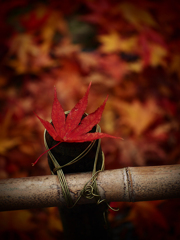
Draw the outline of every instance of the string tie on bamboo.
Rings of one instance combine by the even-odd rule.
[[[65,201],[68,208],[73,208],[78,202],[83,195],[86,199],[91,199],[95,198],[97,204],[104,202],[106,203],[108,207],[115,211],[119,211],[116,209],[111,208],[106,199],[101,199],[101,197],[99,193],[96,180],[99,172],[105,171],[104,170],[104,154],[102,151],[102,164],[100,170],[96,170],[98,158],[98,155],[100,150],[100,146],[101,140],[99,139],[91,142],[85,150],[79,155],[71,161],[66,164],[62,166],[60,166],[60,165],[50,150],[48,152],[49,155],[53,164],[54,164],[54,169],[50,172],[54,175],[57,174],[62,190]],[[78,198],[77,199],[73,204],[73,202],[67,183],[65,176],[62,169],[63,167],[68,166],[78,161],[84,157],[91,150],[97,140],[98,142],[95,157],[93,169],[92,173],[92,177],[90,179],[84,186],[80,193]],[[44,132],[44,143],[47,150],[49,149],[46,139],[46,129]],[[96,128],[96,132],[101,132],[101,128],[97,123]]]

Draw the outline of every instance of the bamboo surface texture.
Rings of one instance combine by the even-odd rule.
[[[99,192],[102,199],[106,199],[108,202],[115,201],[132,202],[152,200],[158,200],[176,198],[180,198],[180,165],[165,165],[167,166],[144,167],[130,167],[112,170],[107,170],[98,174],[97,183]],[[18,210],[20,209],[39,208],[61,206],[65,203],[60,185],[56,175],[41,176],[24,178],[13,178],[0,180],[0,211]],[[91,173],[77,173],[75,174],[66,174],[67,181],[72,197],[75,202],[78,197],[80,192],[91,177]],[[79,204],[93,203],[93,200],[89,200],[84,197],[82,197],[78,203]]]

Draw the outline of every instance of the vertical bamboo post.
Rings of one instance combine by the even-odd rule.
[[[71,209],[64,207],[59,207],[61,217],[63,225],[65,239],[78,240],[84,239],[88,240],[92,239],[97,240],[101,239],[106,240],[110,240],[110,230],[107,224],[106,214],[104,214],[107,209],[107,205],[103,203],[99,205],[92,203],[93,204],[81,205],[77,205]],[[88,141],[83,143],[62,143],[53,149],[51,151],[54,156],[61,166],[69,162],[83,152],[87,148],[90,143]],[[96,141],[91,150],[82,158],[77,162],[69,166],[63,168],[63,172],[67,173],[88,172],[93,170],[95,156],[98,142]],[[46,132],[46,140],[49,148],[58,143]],[[102,150],[100,149],[98,156],[97,170],[99,170],[101,166],[102,162]],[[53,171],[54,167],[51,160],[48,155],[48,160],[51,171]],[[92,128],[92,132],[96,132],[96,127]]]

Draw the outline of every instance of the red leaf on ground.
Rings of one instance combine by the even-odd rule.
[[[37,9],[37,11],[31,11],[28,16],[26,13],[26,15],[21,17],[20,21],[24,28],[28,31],[33,31],[31,30],[42,28],[42,27],[48,20],[51,14],[51,10],[50,9],[43,12],[43,15],[42,12],[41,13],[42,9],[42,8],[38,8],[40,9]],[[39,15],[41,16],[38,16]]]

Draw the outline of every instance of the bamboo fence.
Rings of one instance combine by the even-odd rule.
[[[120,169],[108,170],[98,173],[97,182],[98,189],[101,199],[105,199],[109,202],[114,201],[132,202],[154,200],[159,200],[175,198],[180,198],[180,165],[165,165],[167,166],[141,167],[128,167]],[[61,206],[66,203],[65,202],[60,184],[56,175],[49,175],[45,176],[41,176],[22,178],[13,178],[0,180],[0,211],[18,210],[20,209],[39,208]],[[72,198],[74,202],[78,199],[80,193],[84,186],[89,180],[92,174],[89,172],[87,173],[65,174]],[[78,204],[85,204],[94,202],[94,199],[89,200],[82,196],[78,202]]]

